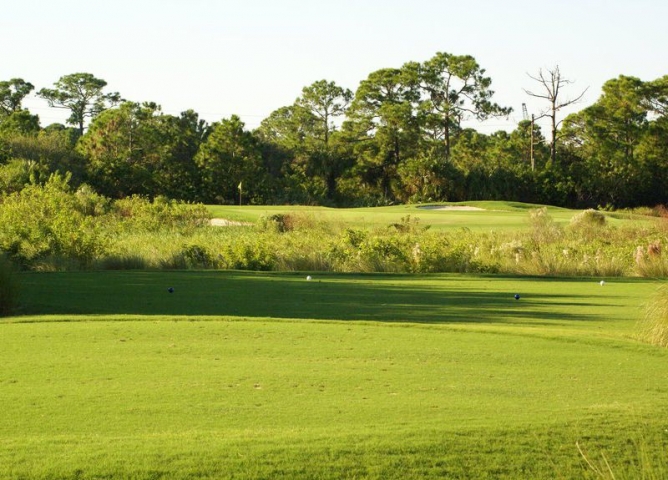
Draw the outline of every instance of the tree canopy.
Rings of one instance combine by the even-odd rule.
[[[117,93],[102,93],[107,84],[107,81],[97,78],[89,73],[75,73],[61,77],[55,84],[54,89],[44,88],[39,90],[38,95],[46,100],[51,107],[70,109],[71,114],[67,122],[78,127],[80,134],[83,134],[86,118],[93,118],[107,108],[120,102],[122,97]]]
[[[87,72],[64,75],[50,88],[41,88],[36,94],[52,107],[69,110],[68,125],[53,124],[42,128],[39,117],[22,106],[35,87],[23,78],[0,81],[0,196],[48,178],[52,173],[68,174],[74,186],[84,184],[113,199],[139,195],[212,203],[299,203],[341,206],[482,199],[502,199],[576,207],[657,205],[668,204],[668,75],[647,81],[627,74],[606,81],[596,102],[558,121],[557,114],[582,98],[583,90],[564,98],[564,88],[572,83],[557,67],[528,76],[539,85],[525,94],[548,102],[543,114],[552,121],[547,136],[533,118],[519,121],[514,129],[486,134],[466,126],[465,120],[508,116],[512,109],[495,102],[491,78],[472,56],[438,52],[426,61],[413,61],[372,71],[352,90],[324,78],[304,87],[292,104],[277,108],[254,130],[249,130],[237,114],[208,124],[192,109],[178,115],[166,114],[155,101],[122,101],[119,93],[106,92],[107,82]]]

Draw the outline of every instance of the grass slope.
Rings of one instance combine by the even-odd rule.
[[[304,275],[231,272],[112,272],[21,275],[23,314],[0,323],[0,403],[0,475],[9,478],[596,478],[576,448],[577,441],[594,466],[604,469],[607,460],[617,478],[639,478],[639,474],[668,473],[663,455],[668,444],[668,352],[635,341],[635,323],[657,283],[643,280],[614,280],[601,287],[596,279],[563,279],[483,276],[317,275],[309,282]]]
[[[213,217],[248,222],[255,222],[262,216],[291,213],[311,216],[331,222],[340,222],[352,227],[361,228],[383,227],[395,223],[400,223],[402,218],[410,215],[412,219],[418,217],[422,225],[429,225],[437,229],[455,229],[464,227],[476,230],[527,228],[527,210],[539,206],[509,202],[467,202],[465,203],[444,203],[438,205],[472,206],[484,209],[480,211],[440,210],[418,205],[406,205],[383,207],[349,208],[339,208],[296,206],[207,206]],[[556,215],[556,220],[565,222],[571,218],[575,211],[550,206],[550,215]]]
[[[263,216],[288,213],[305,215],[332,222],[339,222],[351,227],[362,228],[370,228],[385,227],[391,224],[400,223],[402,218],[409,216],[413,219],[418,218],[421,225],[430,225],[433,229],[446,230],[456,230],[460,228],[466,228],[476,231],[508,231],[528,228],[528,211],[543,206],[516,202],[492,201],[472,201],[468,202],[451,203],[445,202],[432,205],[404,205],[384,207],[350,208],[338,208],[299,206],[257,206],[211,205],[207,207],[213,217],[237,221],[254,223]],[[548,206],[548,213],[558,224],[567,224],[578,211],[564,208]],[[469,206],[483,209],[478,211],[444,210],[429,208],[435,206]],[[619,215],[608,215],[608,221],[613,225],[629,219]],[[633,220],[639,220],[636,215]]]

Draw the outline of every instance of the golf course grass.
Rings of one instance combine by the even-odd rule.
[[[637,341],[637,323],[660,282],[634,279],[562,278],[455,275],[355,275],[300,273],[263,273],[220,271],[21,273],[21,311],[0,323],[0,403],[0,478],[171,478],[644,478],[664,478],[668,471],[668,351]]]
[[[435,230],[454,231],[465,228],[475,231],[504,231],[521,230],[529,228],[528,211],[544,206],[517,202],[491,201],[472,201],[459,203],[445,202],[437,204],[415,205],[403,205],[380,207],[356,208],[331,208],[316,206],[258,206],[210,205],[206,207],[213,217],[240,222],[256,223],[260,218],[280,214],[302,215],[333,223],[338,222],[350,227],[361,228],[376,228],[398,223],[408,216],[413,220],[418,219],[421,225],[426,225]],[[566,225],[579,210],[548,206],[547,211],[557,224]],[[615,225],[627,219],[631,216],[618,213],[606,215],[609,223]],[[634,215],[634,221],[646,221],[641,215]]]
[[[381,207],[357,208],[336,208],[300,206],[207,206],[213,217],[243,222],[256,223],[260,218],[278,214],[286,214],[310,216],[319,220],[335,223],[340,222],[348,226],[358,228],[372,228],[385,227],[390,224],[400,223],[402,218],[409,216],[413,219],[418,219],[422,225],[428,225],[435,230],[456,230],[460,228],[468,228],[474,231],[505,230],[527,229],[527,211],[540,206],[510,202],[475,202],[455,203],[446,203],[435,205],[404,205]],[[565,208],[549,207],[549,213],[558,223],[567,223],[576,212]],[[472,208],[472,210],[458,210],[465,207]]]

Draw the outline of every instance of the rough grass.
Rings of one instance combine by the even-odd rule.
[[[641,323],[641,329],[640,338],[649,343],[655,345],[662,347],[668,347],[668,286],[664,284],[657,291],[648,304],[645,317]]]
[[[661,254],[661,246],[668,243],[666,233],[655,220],[619,220],[616,225],[609,221],[588,223],[586,219],[564,224],[551,217],[549,209],[521,210],[523,228],[518,230],[476,231],[467,228],[455,231],[433,228],[435,224],[418,216],[406,215],[380,227],[357,228],[340,220],[331,220],[301,211],[266,216],[254,226],[206,227],[188,233],[166,232],[122,233],[111,237],[108,254],[97,261],[94,267],[108,269],[134,268],[138,265],[153,269],[177,269],[190,268],[297,271],[424,273],[445,272],[580,276],[625,276],[664,277],[668,271],[666,256]],[[471,223],[483,217],[469,217]]]
[[[49,229],[42,229],[43,218],[25,218],[35,207],[19,202],[22,211],[11,215],[1,239],[4,247],[24,269],[36,271],[171,269],[227,269],[269,271],[293,271],[431,273],[444,272],[583,276],[626,276],[665,277],[668,271],[668,263],[662,249],[668,242],[668,232],[661,217],[630,219],[631,213],[617,219],[596,211],[577,212],[570,210],[504,202],[474,202],[470,205],[487,209],[479,211],[442,210],[413,205],[362,209],[326,209],[315,207],[209,207],[218,214],[255,216],[255,223],[216,228],[208,224],[208,213],[203,206],[191,207],[157,201],[151,203],[134,198],[116,205],[119,214],[85,217],[95,237],[88,243],[76,240],[82,228],[69,215],[56,209],[61,217],[51,227],[66,223],[69,228],[59,233],[59,243],[51,245]],[[68,199],[74,194],[60,193]]]
[[[22,315],[0,323],[0,403],[0,463],[3,477],[17,478],[598,478],[578,450],[578,445],[596,467],[605,456],[617,478],[641,478],[644,471],[666,473],[664,455],[668,442],[667,351],[635,341],[635,328],[642,306],[657,287],[654,281],[626,279],[599,284],[597,279],[439,275],[363,275],[299,274],[170,271],[23,274]]]

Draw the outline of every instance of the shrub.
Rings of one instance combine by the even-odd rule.
[[[323,222],[319,222],[311,215],[299,213],[282,213],[266,216],[262,216],[258,221],[257,225],[260,231],[265,231],[281,233],[289,232],[297,230],[306,230],[321,229],[323,226]]]
[[[262,231],[271,231],[281,233],[293,230],[292,214],[275,214],[268,216],[262,216],[258,222],[258,228]]]
[[[342,234],[341,238],[344,244],[349,245],[356,248],[359,248],[361,244],[365,241],[368,236],[367,232],[363,230],[348,228]]]
[[[275,252],[268,243],[263,242],[261,238],[243,238],[226,245],[225,245],[219,255],[218,260],[221,268],[228,269],[265,271],[274,270],[276,263]]]
[[[213,268],[216,266],[212,255],[204,246],[194,245],[184,245],[181,250],[172,255],[172,256],[167,262],[163,262],[162,266],[166,268],[183,269],[204,269]]]
[[[2,255],[0,255],[0,316],[5,316],[11,314],[18,302],[18,294],[17,281],[11,263]]]
[[[53,174],[44,185],[30,185],[20,191],[5,197],[0,205],[0,248],[24,266],[29,267],[41,262],[50,265],[66,264],[81,267],[89,266],[105,249],[107,243],[97,222],[82,211],[82,206],[76,196],[70,191],[68,178]]]
[[[548,214],[546,206],[541,208],[529,210],[529,221],[531,229],[531,235],[533,240],[536,245],[551,243],[563,237],[563,229],[551,219],[553,218]]]
[[[592,241],[601,235],[606,226],[606,216],[602,213],[593,209],[588,209],[577,214],[572,217],[569,224],[570,233],[575,236],[578,240]]]
[[[0,164],[0,193],[7,194],[20,191],[27,185],[37,180],[42,176],[48,177],[48,173],[44,167],[36,162],[31,160],[12,158],[4,165]]]
[[[480,248],[473,243],[469,243],[472,239],[462,233],[455,235],[446,235],[438,234],[421,236],[416,243],[412,246],[411,253],[413,261],[413,271],[421,273],[455,272],[462,273],[470,273],[475,272],[479,273],[496,271],[498,267],[494,262],[490,261],[485,262],[478,256]]]
[[[124,255],[117,254],[106,256],[96,261],[94,267],[105,270],[141,270],[149,268],[147,262],[141,255]]]
[[[76,190],[76,198],[79,204],[79,210],[84,214],[90,216],[100,216],[109,212],[111,208],[111,204],[110,200],[103,196],[98,194],[87,184],[83,184]]]
[[[359,255],[361,263],[365,265],[364,270],[375,272],[405,272],[410,270],[410,258],[407,253],[408,242],[396,236],[373,236],[364,241],[359,248]]]
[[[210,213],[202,204],[191,204],[170,200],[159,196],[152,201],[138,195],[115,201],[112,211],[116,222],[120,223],[124,230],[136,232],[153,232],[170,230],[185,233],[191,233],[194,229],[210,225]]]
[[[392,234],[380,231],[374,233],[350,229],[346,229],[337,240],[330,244],[329,257],[334,269],[342,271],[435,273],[440,272],[497,272],[500,266],[492,258],[484,258],[480,253],[480,247],[475,243],[476,237],[463,231],[453,236],[439,232],[430,232],[420,229],[418,233],[396,232]]]
[[[575,215],[571,218],[570,225],[571,227],[576,229],[583,228],[600,227],[606,225],[606,218],[604,214],[596,210],[592,209],[588,209]]]

